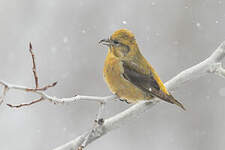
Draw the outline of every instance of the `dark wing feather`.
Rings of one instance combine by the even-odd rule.
[[[123,62],[124,73],[123,74],[124,78],[126,79],[132,83],[136,86],[142,89],[143,90],[148,90],[149,92],[149,88],[153,88],[159,91],[160,89],[159,85],[158,84],[154,78],[152,74],[144,74],[140,72],[139,72],[134,68],[136,67],[132,67],[127,64],[129,63]]]
[[[130,82],[136,86],[149,94],[153,96],[155,96],[170,103],[175,104],[179,106],[184,109],[185,109],[181,103],[180,103],[175,99],[174,99],[172,95],[168,95],[162,91],[161,92],[160,87],[157,82],[154,78],[152,74],[146,74],[139,72],[136,70],[137,66],[131,66],[127,63],[124,60],[123,63],[123,68],[124,70],[123,77]],[[134,65],[133,63],[132,65]]]

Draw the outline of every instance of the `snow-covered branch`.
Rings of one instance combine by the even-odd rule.
[[[7,104],[9,107],[14,108],[21,108],[19,107],[34,105],[32,104],[38,103],[44,100],[47,100],[54,103],[54,104],[61,103],[73,103],[73,102],[85,100],[86,101],[91,101],[100,103],[102,106],[106,101],[110,100],[114,100],[119,98],[115,95],[103,97],[92,96],[88,96],[76,95],[74,97],[66,98],[59,98],[52,96],[46,94],[45,92],[46,90],[55,86],[56,86],[57,82],[52,83],[42,87],[39,87],[39,81],[37,73],[36,65],[35,60],[35,56],[33,50],[32,44],[30,42],[29,44],[29,51],[31,55],[32,61],[32,65],[33,65],[32,69],[35,82],[35,88],[31,88],[19,85],[15,85],[7,83],[8,82],[2,81],[0,79],[0,86],[4,87],[3,88],[2,96],[1,94],[0,97],[0,105],[3,103],[7,93],[10,90],[15,90],[28,92],[33,93],[39,96],[40,98],[36,100],[31,101],[27,103],[18,104],[18,105]]]
[[[159,102],[156,98],[152,101],[141,101],[122,112],[112,117],[105,120],[103,124],[99,124],[95,126],[95,128],[91,130],[91,135],[88,131],[84,133],[75,139],[65,144],[54,149],[55,150],[76,150],[81,149],[90,143],[104,135],[109,132],[119,127],[124,124],[128,124],[128,121],[134,117],[144,112]],[[225,55],[225,42],[223,42],[213,53],[213,54],[203,61],[198,64],[183,71],[173,78],[167,82],[165,84],[169,91],[175,90],[176,88],[180,86],[186,82],[200,77],[210,73],[221,76],[221,77],[225,77],[225,70],[222,66],[222,65],[221,61],[224,59]],[[111,99],[113,99],[116,97],[112,97]],[[82,144],[85,142],[85,145]]]
[[[43,100],[47,100],[56,104],[59,103],[73,103],[79,101],[85,100],[86,101],[91,101],[95,102],[104,103],[109,100],[113,100],[118,99],[116,95],[106,96],[105,97],[89,96],[75,95],[74,97],[66,98],[59,98],[47,95],[44,91],[47,90],[45,87],[53,87],[50,85],[48,85],[44,87],[42,88],[36,89],[35,87],[34,89],[23,86],[15,85],[7,83],[3,81],[0,81],[0,85],[2,85],[4,87],[3,94],[1,97],[2,102],[6,94],[6,91],[13,90],[17,90],[21,91],[30,92],[39,95]],[[11,104],[7,104],[9,105],[15,107]],[[43,89],[44,89],[46,90],[43,91]],[[17,107],[17,106],[18,105],[14,106]],[[22,105],[21,103],[20,105]],[[25,104],[26,106],[26,103]]]

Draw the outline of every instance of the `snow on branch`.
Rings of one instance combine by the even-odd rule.
[[[76,95],[74,97],[66,98],[59,98],[52,96],[46,94],[45,92],[46,90],[55,86],[56,86],[57,82],[43,86],[44,87],[39,87],[39,78],[38,80],[36,65],[35,60],[35,56],[33,50],[32,44],[30,42],[29,44],[29,51],[31,55],[32,59],[32,65],[33,65],[32,69],[35,82],[35,88],[30,88],[25,86],[9,84],[9,83],[0,80],[0,86],[4,87],[3,88],[3,91],[1,95],[0,96],[0,105],[4,102],[6,95],[9,90],[14,90],[23,91],[29,93],[33,93],[39,96],[40,98],[36,100],[31,101],[27,103],[17,104],[19,105],[7,104],[7,105],[12,108],[19,108],[25,106],[29,106],[42,101],[45,100],[47,100],[54,103],[54,104],[61,103],[72,103],[77,101],[81,101],[83,100],[97,102],[101,104],[103,104],[107,101],[110,100],[114,100],[119,98],[115,95],[103,97],[92,96],[88,96]]]
[[[71,141],[65,144],[54,149],[55,150],[80,150],[82,149],[92,142],[113,130],[120,127],[120,126],[124,124],[128,124],[129,120],[139,115],[147,110],[152,107],[160,101],[155,98],[153,101],[141,101],[122,112],[115,115],[110,118],[106,119],[102,124],[97,124],[91,131],[91,133],[89,132],[88,131],[82,134],[78,137]],[[222,66],[222,62],[220,62],[224,59],[225,55],[225,40],[208,58],[198,64],[191,67],[183,71],[167,82],[165,84],[169,91],[175,90],[176,88],[189,81],[200,77],[210,73],[221,76],[221,77],[225,77],[225,70]]]

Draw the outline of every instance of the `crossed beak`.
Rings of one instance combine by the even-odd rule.
[[[99,44],[105,45],[109,47],[113,45],[113,44],[112,40],[108,39],[103,39],[99,41]]]

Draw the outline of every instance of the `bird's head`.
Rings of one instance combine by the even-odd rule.
[[[110,51],[117,57],[122,58],[126,57],[130,57],[134,55],[138,52],[139,52],[137,44],[135,38],[134,34],[130,31],[126,29],[121,29],[116,31],[109,37],[111,38],[107,39],[104,39],[99,42],[99,43],[103,45],[107,45],[108,46]]]

